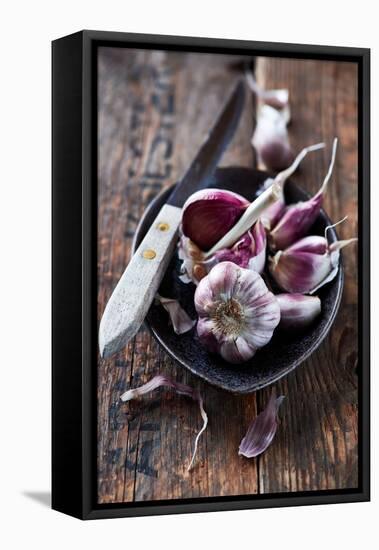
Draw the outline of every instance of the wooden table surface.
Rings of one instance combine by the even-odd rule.
[[[125,349],[111,359],[98,361],[98,501],[104,503],[349,488],[358,486],[357,387],[357,261],[356,246],[344,250],[345,284],[340,312],[328,336],[316,352],[292,373],[274,385],[278,394],[287,396],[280,411],[280,424],[274,442],[264,454],[253,460],[237,456],[238,446],[251,420],[267,402],[272,387],[247,396],[235,396],[210,386],[175,364],[143,327]],[[101,48],[99,52],[98,291],[98,320],[129,259],[132,238],[145,207],[160,190],[181,177],[219,111],[236,76],[235,58],[231,56]],[[329,216],[336,221],[348,214],[349,219],[338,228],[341,239],[357,235],[357,69],[355,64],[327,61],[257,58],[256,79],[268,88],[289,88],[292,111],[290,138],[295,152],[310,144],[325,140],[326,150],[309,155],[293,179],[312,193],[319,188],[328,167],[332,138],[338,135],[339,147],[335,170],[324,204]],[[196,465],[191,472],[186,472],[195,436],[202,424],[196,403],[168,390],[158,390],[142,399],[123,404],[118,401],[121,392],[145,382],[158,372],[167,373],[177,380],[198,387],[204,397],[210,425],[200,440]],[[254,125],[254,102],[249,93],[245,110],[235,138],[222,159],[221,165],[254,166],[255,159],[250,140]]]

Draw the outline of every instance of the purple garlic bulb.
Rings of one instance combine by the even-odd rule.
[[[242,268],[231,262],[221,262],[211,269],[210,273],[200,281],[195,293],[195,305],[199,318],[197,326],[197,333],[202,344],[211,352],[220,354],[227,362],[237,364],[248,360],[253,357],[257,350],[267,344],[271,339],[274,330],[280,320],[280,310],[279,305],[275,297],[268,289],[262,278],[257,272]]]

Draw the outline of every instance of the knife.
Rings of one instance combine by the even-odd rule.
[[[99,327],[99,346],[101,357],[107,358],[122,349],[136,333],[144,320],[161,282],[175,247],[184,203],[188,197],[201,188],[205,188],[221,157],[235,133],[244,104],[245,94],[244,84],[240,80],[231,95],[184,176],[176,186],[163,206],[131,259],[106,305]]]

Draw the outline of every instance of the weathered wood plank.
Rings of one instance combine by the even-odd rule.
[[[256,408],[255,396],[237,398],[203,384],[189,373],[179,369],[158,346],[145,329],[141,329],[134,340],[114,358],[98,362],[98,493],[99,503],[255,493],[258,487],[256,463],[242,460],[237,454],[238,444]],[[175,181],[182,175],[216,117],[236,76],[230,69],[232,57],[128,50],[102,49],[99,60],[99,180],[98,319],[129,258],[131,242],[136,226],[148,202],[165,186]],[[143,383],[159,371],[171,374],[176,379],[199,387],[205,398],[205,406],[210,418],[210,426],[200,442],[197,467],[189,474],[186,470],[193,448],[194,438],[201,424],[197,404],[172,392],[158,390],[152,398],[121,405],[115,402],[125,388]],[[252,165],[253,153],[249,143],[253,126],[252,100],[249,96],[244,118],[222,164]]]
[[[345,285],[343,299],[337,319],[325,341],[313,355],[293,373],[275,385],[277,392],[286,395],[281,414],[281,424],[274,444],[259,460],[259,490],[263,493],[357,487],[357,461],[357,381],[356,372],[358,343],[357,294],[357,259],[356,248],[352,247],[343,253],[345,269]],[[340,238],[346,238],[357,235],[357,66],[347,63],[259,58],[257,70],[258,81],[269,88],[289,87],[292,112],[292,121],[289,132],[295,152],[310,144],[325,140],[328,146],[325,151],[309,155],[293,179],[311,192],[315,192],[322,182],[329,162],[331,141],[335,135],[340,139],[336,166],[324,205],[331,218],[336,221],[348,215],[350,219],[338,228]],[[266,402],[272,389],[268,388],[258,395],[259,406]]]
[[[355,368],[357,360],[356,291],[356,254],[351,250],[345,254],[346,276],[344,299],[339,316],[327,340],[308,362],[276,386],[288,398],[282,408],[282,422],[273,446],[258,460],[247,460],[237,456],[238,444],[256,410],[256,396],[234,397],[203,384],[189,373],[178,368],[155,343],[145,328],[116,357],[98,364],[99,435],[98,458],[99,502],[114,502],[179,498],[303,490],[355,486],[357,481],[357,397]],[[235,74],[228,70],[233,57],[108,49],[101,52],[99,67],[99,223],[98,274],[99,280],[98,319],[129,258],[132,237],[145,206],[158,191],[181,176],[218,112]],[[326,209],[335,221],[349,212],[349,222],[339,230],[342,238],[356,234],[356,143],[356,76],[353,65],[289,60],[259,60],[258,79],[264,78],[269,86],[290,87],[294,117],[289,133],[296,149],[323,139],[330,142],[335,133],[340,137],[340,146],[336,172],[327,197]],[[186,473],[195,435],[201,424],[197,406],[186,398],[161,390],[141,401],[120,405],[116,400],[127,387],[139,385],[159,371],[173,375],[176,379],[199,387],[205,397],[205,406],[210,418],[210,425],[200,444],[198,456],[199,465],[190,473]],[[221,164],[252,165],[253,154],[249,144],[253,125],[252,101],[250,97],[244,120]],[[329,151],[309,156],[296,178],[312,192],[322,181],[329,160]],[[265,403],[271,389],[257,394],[259,407]]]

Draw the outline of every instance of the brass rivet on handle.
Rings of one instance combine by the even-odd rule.
[[[147,249],[143,251],[143,258],[148,259],[150,260],[155,258],[156,256],[156,252],[152,249]]]
[[[165,222],[161,222],[157,224],[157,228],[161,231],[167,231],[170,227],[168,223]]]

